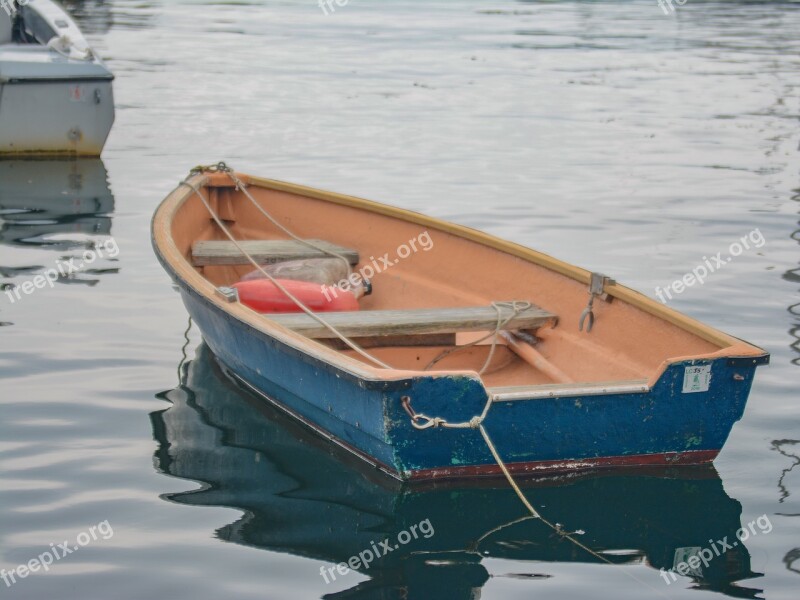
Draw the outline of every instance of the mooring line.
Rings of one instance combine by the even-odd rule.
[[[411,418],[411,424],[416,429],[425,429],[439,427],[453,429],[477,429],[480,433],[493,458],[513,490],[532,517],[540,520],[562,538],[566,539],[592,556],[609,565],[617,565],[615,563],[591,548],[574,538],[572,534],[565,531],[559,524],[554,524],[544,517],[534,508],[521,489],[504,463],[483,424],[493,404],[493,398],[490,393],[486,403],[481,414],[473,417],[468,421],[457,423],[451,423],[440,417],[429,417],[421,413],[416,413],[411,406],[411,399],[405,395],[402,400],[402,405]],[[627,577],[668,599],[667,595],[623,569]]]

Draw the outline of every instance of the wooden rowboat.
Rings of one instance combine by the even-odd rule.
[[[231,172],[224,168],[197,170],[161,203],[152,221],[154,251],[178,287],[187,308],[213,352],[239,382],[332,441],[387,473],[404,480],[497,475],[503,471],[527,474],[597,467],[708,463],[715,458],[744,409],[756,367],[769,361],[767,352],[696,321],[611,280],[485,233],[362,199]],[[333,253],[354,264],[352,277],[370,277],[375,292],[361,299],[359,312],[261,314],[240,303],[230,287],[257,264]]]

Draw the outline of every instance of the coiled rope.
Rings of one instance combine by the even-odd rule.
[[[476,345],[490,337],[493,337],[490,351],[482,367],[478,372],[479,375],[483,375],[490,365],[496,350],[499,333],[505,326],[523,312],[532,308],[532,303],[525,301],[506,301],[502,302],[494,301],[491,305],[497,313],[497,322],[494,330],[480,338],[462,346],[456,346],[443,351],[429,362],[423,370],[427,371],[437,363],[448,356],[456,352],[461,351]],[[512,312],[507,318],[503,319],[502,312],[502,308],[510,308]]]

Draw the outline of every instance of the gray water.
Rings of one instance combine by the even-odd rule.
[[[99,1],[68,4],[114,73],[117,120],[101,161],[69,163],[0,162],[0,285],[18,284],[112,237],[117,247],[81,271],[14,301],[0,293],[0,567],[8,571],[101,523],[108,534],[0,591],[6,598],[315,598],[483,597],[502,598],[698,597],[703,592],[745,597],[796,598],[800,589],[800,385],[799,156],[800,4],[793,2],[688,2],[666,16],[655,0],[636,2],[536,2],[352,0],[326,16],[315,1],[184,2]],[[275,421],[210,373],[214,364],[149,246],[149,220],[157,204],[193,166],[224,159],[239,170],[374,199],[472,226],[611,276],[650,296],[757,228],[765,240],[668,302],[672,307],[769,350],[773,364],[759,369],[744,417],[734,428],[707,486],[638,479],[529,490],[553,514],[574,502],[564,526],[591,537],[611,521],[606,547],[627,565],[609,566],[549,538],[501,530],[491,550],[420,565],[347,574],[327,585],[318,571],[358,551],[369,515],[398,522],[413,498],[369,487],[288,424],[266,437]],[[660,556],[636,536],[647,528],[649,542],[701,547],[681,540],[705,524],[725,520],[726,532],[763,515],[773,526],[745,541],[746,550],[717,557],[721,580],[681,577],[667,585],[657,569],[672,566],[672,551]],[[463,514],[430,504],[439,548],[463,547],[457,531],[483,518],[491,502],[477,497]]]

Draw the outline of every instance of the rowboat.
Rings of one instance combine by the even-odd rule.
[[[603,565],[595,556],[566,543],[538,520],[528,517],[512,490],[502,481],[484,478],[476,483],[460,481],[401,482],[381,475],[364,462],[313,434],[294,420],[233,382],[204,343],[191,360],[180,363],[180,384],[158,396],[171,404],[150,414],[155,442],[154,464],[162,473],[186,481],[186,491],[170,492],[163,499],[186,506],[231,508],[229,522],[213,531],[216,539],[311,560],[296,567],[308,569],[308,579],[351,588],[329,597],[395,598],[400,587],[408,598],[477,598],[490,577],[503,577],[491,559],[511,560],[524,573],[549,573],[552,562]],[[713,465],[586,471],[576,475],[527,478],[520,482],[526,494],[548,510],[548,516],[569,531],[582,530],[581,540],[615,564],[632,564],[652,569],[653,588],[663,585],[658,569],[674,569],[691,551],[708,546],[708,540],[736,539],[736,530],[744,524],[740,502],[728,495]],[[689,574],[697,587],[718,591],[752,591],[742,580],[762,576],[752,571],[748,542],[738,543],[721,557],[700,565]],[[354,567],[364,578],[329,571],[329,565],[343,564],[383,540],[396,540],[407,540],[389,552],[381,551]],[[408,540],[403,538],[423,522],[431,528]]]
[[[709,463],[719,454],[735,422],[741,418],[757,366],[768,363],[766,351],[703,324],[614,281],[521,246],[472,229],[367,200],[234,172],[223,165],[195,169],[158,207],[152,221],[152,243],[158,259],[177,286],[188,311],[211,350],[236,381],[372,466],[403,481],[539,473],[617,466],[641,466]],[[287,313],[260,313],[238,298],[237,285],[254,267],[285,260],[334,255],[352,264],[349,282],[371,279],[373,292],[359,299],[359,310],[320,313],[306,308]],[[330,293],[345,293],[340,282]]]

